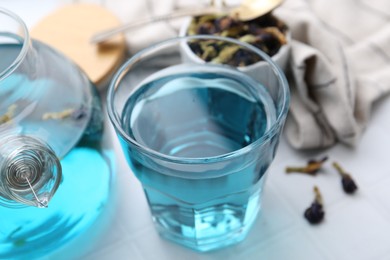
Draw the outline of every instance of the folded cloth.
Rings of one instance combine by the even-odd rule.
[[[316,148],[324,148],[340,142],[353,146],[357,144],[360,136],[368,121],[372,105],[376,100],[390,92],[390,0],[286,0],[282,5],[273,12],[279,17],[286,22],[292,33],[290,68],[287,73],[290,82],[291,94],[291,106],[285,129],[287,138],[292,146],[299,149]],[[116,1],[107,1],[107,6],[120,15],[125,22],[141,18],[169,13],[179,6],[194,5],[194,1],[186,0],[169,0],[161,1],[155,0],[137,1],[131,2],[125,1],[126,5],[120,5]],[[159,40],[176,36],[180,21],[174,21],[150,25],[127,34],[130,51],[134,52]],[[209,1],[196,2],[203,5]]]
[[[284,4],[274,12],[289,25],[293,37],[290,61],[290,72],[291,104],[290,113],[286,123],[286,137],[294,148],[321,148],[329,146],[338,141],[350,145],[356,145],[362,132],[368,121],[373,102],[390,92],[390,0],[286,0]]]

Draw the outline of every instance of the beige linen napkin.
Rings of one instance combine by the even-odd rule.
[[[350,145],[357,144],[362,131],[368,122],[373,103],[390,91],[390,0],[285,0],[284,4],[275,10],[275,14],[286,21],[291,30],[293,38],[291,52],[289,76],[291,92],[291,106],[285,129],[287,138],[293,147],[300,149],[328,147],[338,141]],[[108,7],[118,14],[124,22],[155,15],[166,14],[179,7],[206,4],[207,0],[195,2],[188,0],[166,0],[124,1],[115,0],[106,2]],[[176,36],[181,20],[150,25],[127,33],[127,39],[132,53],[159,40]]]
[[[286,125],[286,133],[289,141],[295,148],[319,148],[331,145],[338,141],[351,145],[355,145],[368,121],[373,103],[390,91],[390,0],[286,0],[282,7],[278,8],[275,13],[287,22],[292,32],[293,41],[290,61],[291,67],[291,105],[290,112]]]

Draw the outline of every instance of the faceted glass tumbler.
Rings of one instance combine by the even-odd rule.
[[[259,213],[261,196],[267,170],[275,155],[279,138],[289,106],[289,89],[286,79],[279,67],[265,54],[251,45],[228,38],[212,36],[189,36],[164,41],[143,50],[136,54],[122,66],[114,78],[108,92],[108,113],[116,131],[131,169],[143,186],[156,228],[162,237],[199,251],[207,251],[220,248],[243,240]],[[219,56],[207,57],[211,51],[219,51]]]

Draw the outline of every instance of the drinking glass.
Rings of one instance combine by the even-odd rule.
[[[160,42],[137,53],[122,66],[113,79],[108,92],[108,114],[117,134],[130,167],[142,185],[158,232],[165,238],[199,251],[207,251],[220,248],[243,240],[259,212],[262,191],[267,170],[275,155],[280,134],[284,124],[289,104],[289,89],[284,74],[266,54],[251,45],[232,39],[214,36],[187,36]],[[206,57],[205,52],[210,51],[210,46],[214,46],[214,58]],[[224,52],[230,52],[231,59],[219,57]]]

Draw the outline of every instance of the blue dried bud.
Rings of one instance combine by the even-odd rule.
[[[322,201],[322,197],[320,192],[317,186],[315,186],[314,189],[315,194],[315,198],[313,202],[310,207],[306,209],[304,213],[304,217],[312,224],[316,224],[320,223],[323,219],[325,215],[325,213],[323,209]]]

